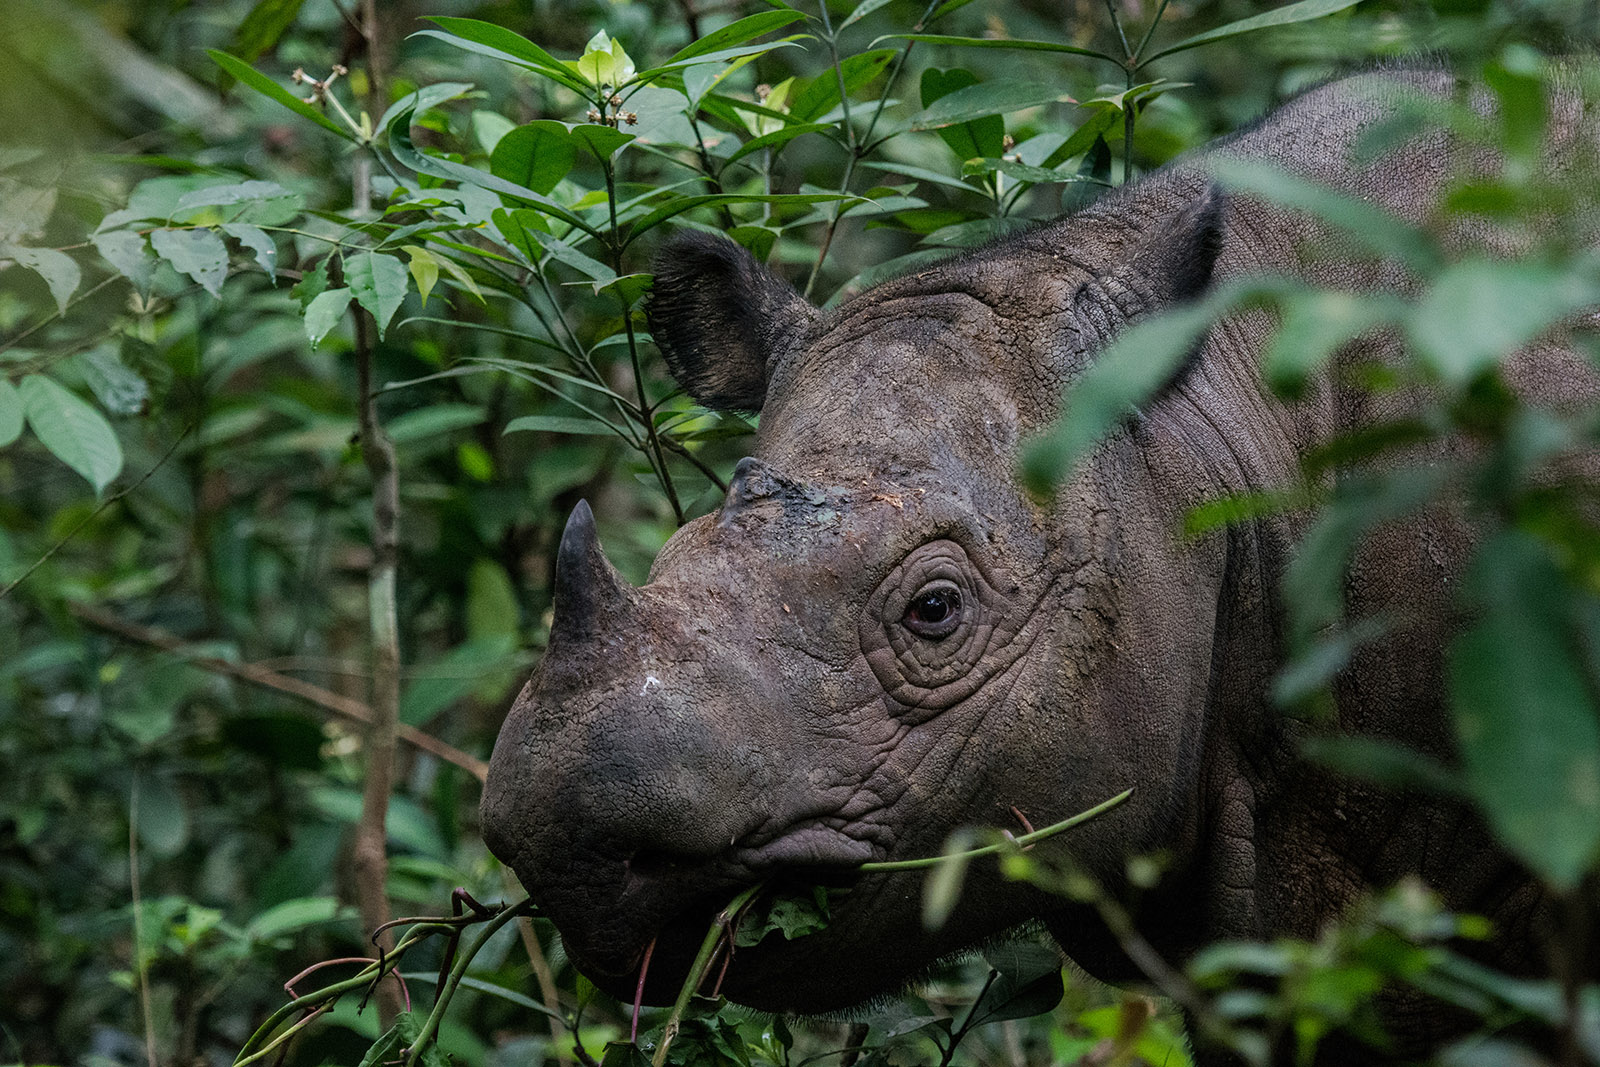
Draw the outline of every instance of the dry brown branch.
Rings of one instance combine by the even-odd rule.
[[[363,724],[370,723],[373,713],[367,704],[256,664],[232,662],[198,654],[183,639],[161,630],[129,622],[108,611],[80,602],[69,602],[69,609],[76,617],[98,629],[140,644],[174,654],[198,668],[292,696],[326,711]],[[486,779],[488,766],[486,762],[413,727],[402,723],[397,730],[400,739],[470,773],[481,783]]]

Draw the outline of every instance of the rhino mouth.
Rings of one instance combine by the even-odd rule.
[[[604,992],[626,1003],[638,996],[643,968],[643,1002],[653,1006],[674,1002],[706,937],[730,901],[752,885],[762,887],[736,924],[745,941],[758,930],[766,904],[780,897],[808,898],[815,886],[824,886],[838,906],[847,906],[859,877],[858,865],[874,856],[873,848],[820,825],[794,829],[762,843],[738,843],[711,864],[645,848],[615,864],[612,892],[550,901],[548,913],[562,932],[572,962]],[[729,988],[742,987],[757,961],[784,953],[795,942],[774,932],[754,943],[735,947],[731,955],[720,945],[700,989],[707,994],[725,978]]]

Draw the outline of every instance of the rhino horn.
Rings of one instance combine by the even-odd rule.
[[[630,585],[618,573],[605,555],[598,541],[592,511],[586,500],[580,500],[568,518],[560,543],[556,559],[554,601],[555,612],[553,632],[575,636],[592,634],[603,625],[603,620],[621,610],[629,601]]]

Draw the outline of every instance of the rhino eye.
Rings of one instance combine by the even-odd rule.
[[[948,636],[956,630],[961,616],[961,592],[952,585],[942,584],[922,590],[910,602],[903,618],[904,625],[914,634],[930,640],[938,640]]]

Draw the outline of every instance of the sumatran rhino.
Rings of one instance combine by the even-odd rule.
[[[1223,495],[1293,484],[1305,451],[1360,423],[1370,401],[1328,374],[1290,405],[1263,387],[1257,361],[1273,325],[1265,312],[1238,312],[1215,326],[1164,389],[1121,423],[1048,501],[1029,496],[1017,475],[1020,446],[1057,416],[1063,391],[1125,325],[1232,278],[1269,270],[1353,290],[1405,287],[1399,268],[1353,256],[1306,216],[1216,189],[1207,166],[1219,153],[1274,165],[1420,221],[1456,162],[1443,134],[1420,135],[1372,161],[1355,158],[1354,144],[1403,91],[1450,92],[1446,73],[1370,74],[1310,91],[1248,130],[1040,228],[876,287],[830,310],[818,310],[729,241],[694,233],[676,239],[659,258],[651,314],[655,339],[680,384],[705,406],[761,412],[753,454],[739,463],[721,508],[676,532],[639,589],[620,579],[602,552],[588,505],[575,508],[559,546],[550,646],[500,733],[482,807],[485,837],[560,931],[571,960],[603,989],[629,1001],[653,940],[644,1000],[670,1003],[714,912],[741,889],[769,878],[842,885],[825,930],[739,949],[721,987],[732,1000],[772,1011],[832,1012],[895,989],[940,960],[1030,921],[1041,921],[1075,962],[1112,981],[1135,973],[1093,912],[973,864],[956,910],[939,930],[923,928],[920,872],[850,875],[863,861],[934,856],[957,826],[1043,826],[1132,788],[1131,800],[1040,850],[1062,849],[1112,893],[1124,891],[1127,858],[1157,852],[1168,858],[1165,878],[1133,905],[1139,932],[1171,961],[1216,938],[1309,937],[1365,891],[1415,872],[1457,909],[1487,914],[1514,936],[1487,951],[1501,963],[1532,962],[1540,893],[1464,808],[1418,796],[1398,797],[1317,770],[1299,756],[1299,724],[1271,702],[1270,684],[1283,659],[1280,580],[1307,518],[1276,514],[1187,541],[1178,534],[1189,509]],[[1340,726],[1450,758],[1441,663],[1453,576],[1471,543],[1459,520],[1438,514],[1385,528],[1355,561],[1346,588],[1353,617],[1397,607],[1406,624],[1358,654],[1334,688]],[[1582,376],[1576,359],[1552,347],[1520,356],[1519,388],[1553,398]],[[1387,359],[1382,336],[1347,357]]]

